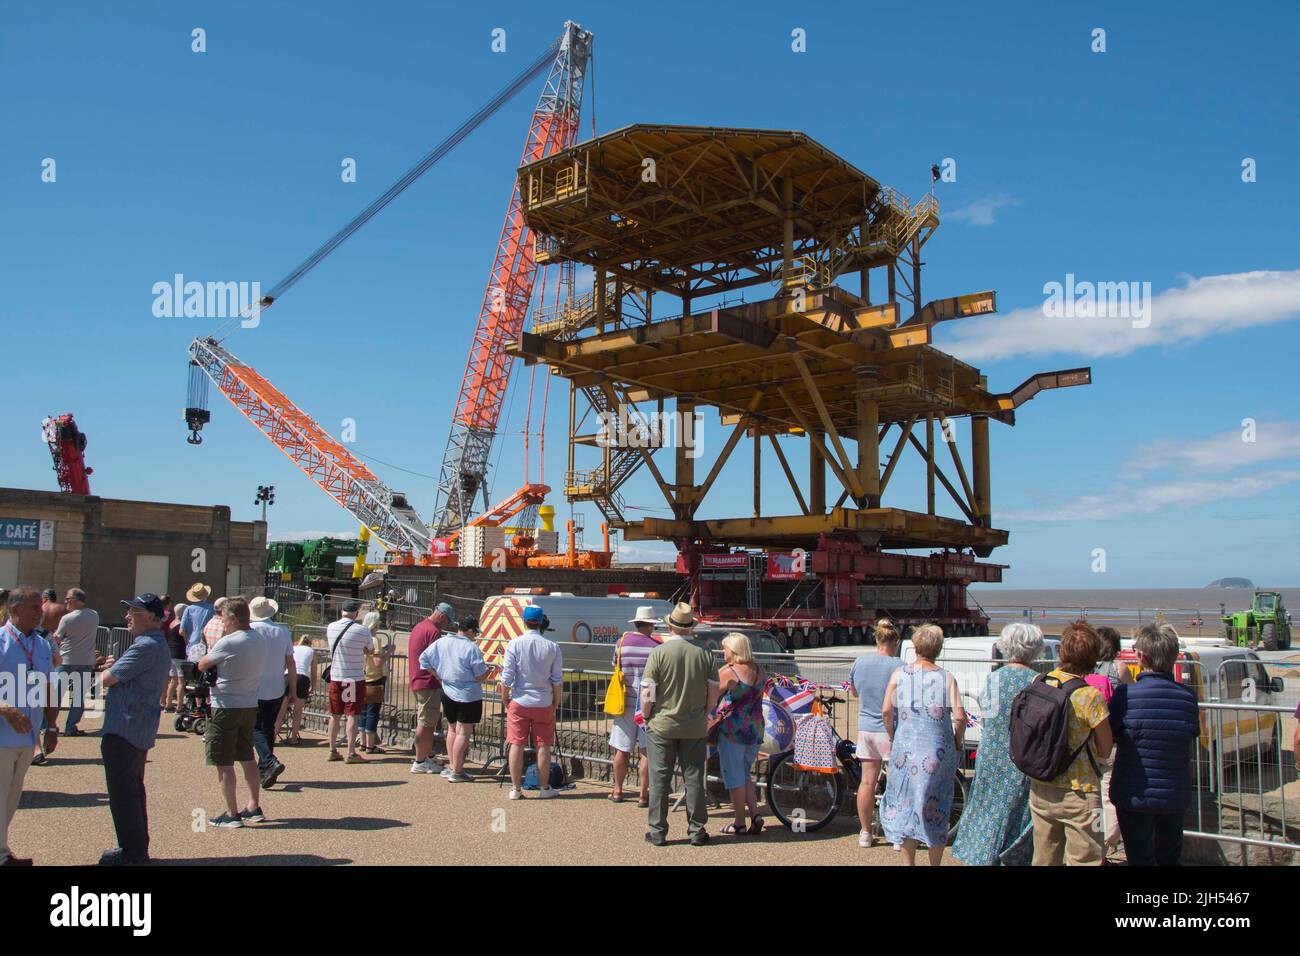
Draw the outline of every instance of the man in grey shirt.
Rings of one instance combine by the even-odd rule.
[[[273,786],[286,767],[275,754],[275,743],[281,707],[287,696],[290,705],[296,700],[296,671],[293,654],[292,632],[287,625],[275,623],[273,619],[280,609],[276,601],[260,595],[250,601],[251,630],[263,639],[266,649],[265,657],[257,694],[257,717],[254,729],[253,740],[261,776],[261,787],[266,790]]]
[[[77,727],[84,711],[84,700],[90,684],[95,662],[95,645],[99,621],[98,613],[86,606],[86,593],[78,587],[66,591],[65,600],[67,611],[61,618],[54,635],[62,660],[60,667],[61,685],[69,687],[71,700],[65,723],[64,734],[71,737],[87,735]]]
[[[254,755],[253,734],[257,712],[257,695],[266,655],[266,641],[259,635],[250,631],[251,621],[249,603],[240,597],[225,601],[222,612],[225,633],[198,663],[198,670],[205,672],[217,668],[217,682],[211,693],[212,717],[206,722],[205,741],[208,764],[217,767],[226,810],[209,821],[210,825],[227,828],[242,827],[245,822],[260,822],[265,819],[259,804],[259,771]],[[234,763],[239,763],[250,794],[249,806],[241,812],[237,802]]]

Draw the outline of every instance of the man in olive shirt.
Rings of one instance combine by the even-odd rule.
[[[688,814],[688,834],[691,844],[698,847],[708,842],[705,779],[708,716],[718,699],[717,665],[711,652],[689,641],[696,623],[688,603],[679,603],[665,619],[670,631],[663,643],[651,651],[642,679],[641,710],[647,731],[650,803],[646,841],[658,847],[667,842],[670,787],[674,766],[680,763],[685,783]]]

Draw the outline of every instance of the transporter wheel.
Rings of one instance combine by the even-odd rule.
[[[850,632],[850,645],[859,646],[864,643],[864,637],[863,628],[859,626],[854,626]]]
[[[189,729],[197,735],[202,735],[206,728],[206,718],[201,716],[194,719]]]
[[[185,731],[185,718],[183,717],[177,717],[173,722],[173,726],[176,731]]]

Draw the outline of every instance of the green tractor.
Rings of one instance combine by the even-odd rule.
[[[1280,593],[1273,591],[1255,591],[1252,607],[1248,610],[1222,614],[1222,635],[1229,643],[1239,647],[1260,648],[1266,650],[1288,650],[1291,646],[1291,623]]]

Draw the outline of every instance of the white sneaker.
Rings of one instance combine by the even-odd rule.
[[[858,841],[858,846],[861,848],[870,848],[872,845],[872,834],[868,831],[860,830]]]
[[[453,772],[450,767],[446,767],[440,771],[439,776],[443,778],[450,778]]]
[[[540,789],[538,795],[538,799],[548,799],[558,797],[558,791],[550,787]]]
[[[436,772],[436,765],[427,759],[423,761],[413,761],[409,771],[414,774],[431,774]]]
[[[520,800],[524,798],[522,791],[512,787],[508,795],[508,799],[513,800]]]

